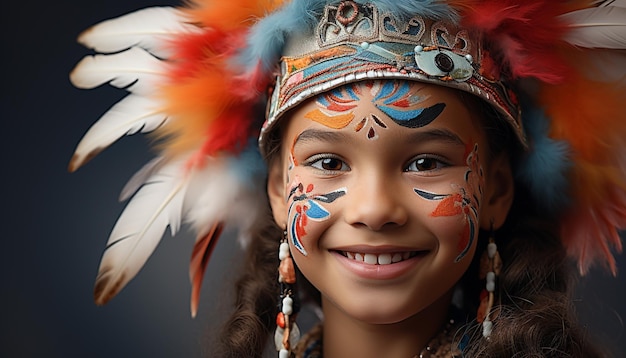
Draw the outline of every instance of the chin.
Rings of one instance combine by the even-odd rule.
[[[324,303],[333,305],[346,315],[357,321],[367,324],[392,324],[401,322],[413,316],[423,310],[425,307],[421,305],[415,300],[410,300],[398,301],[396,297],[381,298],[374,295],[362,295],[359,297],[352,297],[348,300],[344,300],[338,304],[331,301]]]

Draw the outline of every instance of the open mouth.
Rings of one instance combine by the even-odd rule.
[[[344,251],[336,251],[345,257],[349,259],[361,262],[372,265],[387,265],[404,261],[416,256],[421,252],[419,251],[410,251],[390,253],[381,253],[377,254],[371,253],[360,253]]]

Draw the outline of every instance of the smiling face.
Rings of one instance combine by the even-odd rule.
[[[414,82],[375,81],[351,84],[316,97],[292,111],[283,132],[281,158],[272,164],[268,189],[277,224],[287,228],[293,258],[301,271],[322,294],[324,305],[332,305],[337,311],[366,323],[395,323],[417,314],[447,295],[466,270],[474,255],[479,227],[488,228],[491,221],[501,222],[509,206],[498,201],[502,191],[484,189],[491,179],[484,171],[487,145],[484,132],[455,90]]]

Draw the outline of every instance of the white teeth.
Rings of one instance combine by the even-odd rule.
[[[373,265],[385,265],[399,262],[411,258],[411,252],[384,253],[378,254],[364,254],[344,251],[344,256],[350,259],[362,262]]]
[[[373,254],[365,254],[364,257],[364,262],[368,264],[376,264],[377,262],[377,256]]]
[[[380,254],[379,256],[378,254],[378,259],[377,261],[379,265],[384,265],[389,264],[392,262],[391,258],[391,254]]]

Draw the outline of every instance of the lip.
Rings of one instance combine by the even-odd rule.
[[[363,279],[372,280],[389,280],[401,277],[415,267],[429,251],[388,246],[382,247],[360,246],[345,247],[332,249],[330,252],[345,269],[351,273]],[[396,263],[382,265],[378,264],[370,264],[345,257],[341,252],[343,251],[376,254],[398,252],[418,252],[414,256]]]

